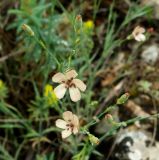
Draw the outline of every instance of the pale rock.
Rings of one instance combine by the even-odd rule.
[[[120,131],[116,139],[116,143],[115,156],[118,160],[124,160],[122,159],[129,160],[159,160],[159,142],[156,141],[153,145],[150,145],[152,141],[152,137],[151,134],[146,132],[142,130],[131,130],[125,129],[121,131]]]
[[[153,45],[146,47],[143,51],[141,55],[142,59],[146,62],[150,64],[153,64],[158,60],[159,56],[159,49],[156,45]]]

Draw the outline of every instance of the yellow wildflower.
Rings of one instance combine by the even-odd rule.
[[[84,29],[89,30],[94,28],[94,24],[92,20],[87,20],[89,21],[84,22]]]
[[[52,85],[48,84],[47,84],[44,89],[44,97],[46,97],[49,105],[51,105],[57,103],[57,98],[54,92]]]
[[[4,84],[2,80],[0,80],[0,91],[1,89],[2,88]]]
[[[5,84],[1,79],[0,81],[0,100],[2,97],[2,99],[7,97],[8,89]]]

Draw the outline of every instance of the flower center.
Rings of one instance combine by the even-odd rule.
[[[67,126],[67,130],[69,130],[70,129],[72,133],[73,131],[74,125],[71,123],[70,123],[65,126]]]
[[[142,34],[138,31],[134,34],[137,36],[140,34]]]
[[[73,82],[73,78],[71,78],[65,81],[62,82],[65,83],[66,87],[67,88],[71,88],[72,87],[76,88],[76,86]]]

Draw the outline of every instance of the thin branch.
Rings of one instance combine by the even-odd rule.
[[[24,53],[25,49],[23,49],[16,51],[12,52],[9,54],[5,56],[1,57],[0,58],[0,63],[6,61],[8,58],[16,56],[21,54]]]

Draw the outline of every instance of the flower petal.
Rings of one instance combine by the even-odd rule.
[[[79,119],[74,113],[73,115],[73,119],[72,123],[77,127],[79,127]]]
[[[61,83],[61,82],[66,80],[66,76],[62,73],[58,72],[60,73],[56,73],[52,78],[52,81],[56,83]]]
[[[78,128],[76,127],[73,128],[73,133],[76,134],[78,133]]]
[[[139,26],[135,27],[135,28],[132,33],[134,37],[135,36],[141,34],[145,32],[145,28]]]
[[[61,119],[57,119],[55,123],[56,127],[63,129],[66,129],[67,128],[66,124],[67,126],[67,122]]]
[[[73,119],[73,115],[72,112],[68,111],[67,111],[63,113],[63,118],[66,122],[70,122],[71,121],[72,123]]]
[[[63,98],[66,92],[67,88],[66,89],[65,84],[61,84],[57,86],[54,90],[54,92],[57,98],[59,99]]]
[[[66,138],[72,134],[71,130],[69,129],[70,130],[66,130],[62,131],[62,137],[63,139]]]
[[[74,78],[78,75],[76,71],[75,70],[71,70],[65,73],[65,74],[68,80],[69,79]]]
[[[77,87],[82,91],[85,91],[86,89],[86,85],[83,83],[84,82],[79,79],[73,79],[73,82],[76,86]]]
[[[75,87],[73,87],[69,88],[69,90],[70,96],[72,101],[75,102],[79,101],[81,99],[81,95],[79,89]]]
[[[135,38],[136,41],[145,41],[146,40],[146,36],[143,34],[139,34],[141,35],[137,35]]]
[[[135,29],[136,32],[143,33],[145,32],[145,28],[139,26],[138,25]]]

